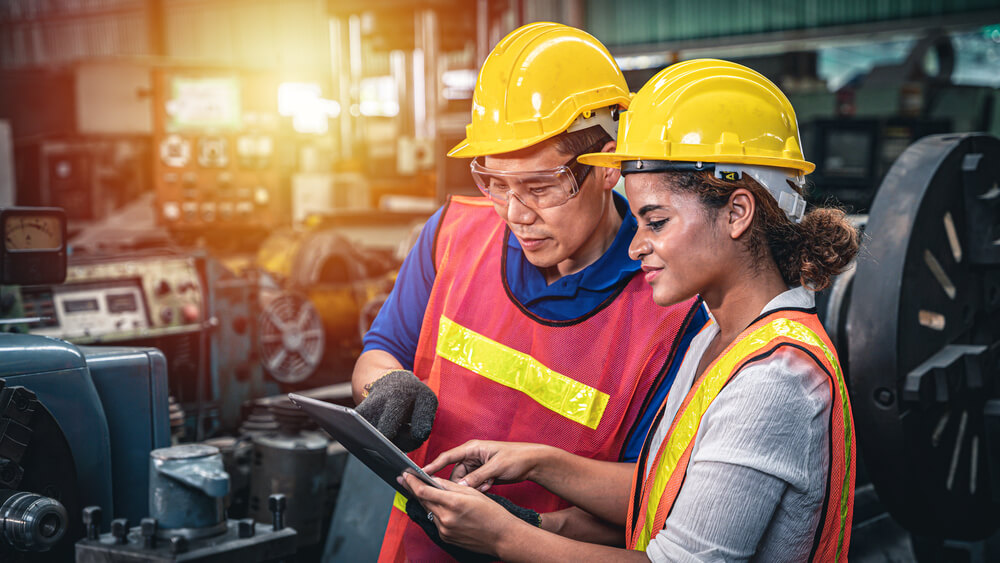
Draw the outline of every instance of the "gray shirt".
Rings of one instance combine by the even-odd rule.
[[[824,502],[829,458],[829,426],[831,402],[827,375],[811,360],[792,347],[780,347],[773,355],[747,365],[726,385],[706,411],[697,433],[685,480],[663,529],[656,534],[645,551],[651,561],[802,561],[808,559]],[[682,362],[665,406],[664,417],[655,432],[645,473],[650,471],[655,455],[694,380],[700,360],[719,330],[714,321],[694,338]],[[761,313],[780,308],[806,308],[814,306],[814,293],[799,287],[776,296]]]

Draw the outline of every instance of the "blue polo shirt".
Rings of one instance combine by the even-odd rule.
[[[508,287],[521,304],[537,316],[551,320],[570,320],[584,316],[598,306],[614,292],[619,284],[640,270],[640,264],[628,257],[628,248],[637,228],[636,220],[629,210],[625,198],[613,191],[616,208],[622,217],[622,223],[611,245],[599,259],[579,272],[561,278],[551,284],[547,284],[541,271],[527,260],[517,239],[512,234],[508,237],[505,275]],[[411,251],[402,264],[394,287],[363,340],[363,351],[381,350],[391,354],[406,370],[412,370],[424,314],[435,278],[434,239],[443,211],[442,207],[428,220]],[[673,381],[679,362],[674,362],[654,394],[654,399],[641,417],[643,427],[634,432],[626,445],[625,461],[635,461],[650,423]],[[676,356],[682,359],[686,344],[705,321],[691,323]]]

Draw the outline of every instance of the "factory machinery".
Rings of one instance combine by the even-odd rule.
[[[864,244],[855,269],[839,277],[826,297],[821,315],[837,347],[847,375],[859,445],[859,473],[853,549],[877,549],[885,540],[885,518],[875,513],[882,507],[909,533],[913,551],[919,560],[996,561],[1000,556],[995,535],[1000,519],[1000,228],[1000,139],[973,133],[929,136],[913,144],[894,162],[877,193],[864,226]],[[878,503],[865,503],[877,493]]]
[[[0,303],[7,308],[5,328],[28,328],[36,334],[0,333],[0,561],[264,561],[316,559],[339,492],[364,493],[360,480],[341,482],[347,455],[282,398],[280,381],[265,376],[259,353],[245,335],[259,330],[261,294],[273,290],[263,281],[235,275],[208,256],[159,254],[114,261],[74,257],[66,268],[65,222],[59,209],[6,209],[0,215],[6,234],[0,260],[0,283],[19,286],[21,299],[8,286]],[[854,269],[839,277],[818,301],[822,318],[838,348],[848,379],[860,449],[852,560],[990,561],[1000,556],[994,547],[1000,509],[1000,325],[1000,140],[980,133],[930,136],[909,147],[891,167],[863,224],[865,245]],[[315,327],[296,300],[271,328],[299,345]],[[213,378],[213,363],[224,357],[244,367],[246,376],[222,384]],[[318,398],[349,404],[349,385],[341,384],[305,391]],[[179,354],[184,339],[207,339],[207,348],[222,347],[227,354]],[[382,531],[376,524],[342,541],[377,545]],[[210,434],[234,420],[232,436]],[[351,550],[341,547],[325,553],[336,558]],[[249,399],[229,405],[229,394]],[[97,279],[132,280],[101,285]],[[175,445],[185,425],[185,444]]]
[[[322,547],[347,454],[280,397],[292,390],[350,404],[349,385],[318,386],[345,380],[360,348],[359,323],[365,328],[391,286],[399,259],[393,245],[427,214],[387,214],[391,234],[372,248],[342,233],[372,224],[371,215],[332,214],[307,226],[288,227],[279,155],[274,149],[275,124],[246,117],[267,104],[240,95],[256,78],[183,70],[156,73],[154,192],[69,234],[78,209],[33,208],[4,209],[3,277],[0,281],[0,379],[5,385],[0,403],[0,561],[70,561],[78,539],[92,542],[76,549],[79,560],[280,560],[292,553],[307,561]],[[227,481],[199,482],[182,467],[205,468],[221,459]],[[227,102],[215,113],[195,104],[206,89]],[[215,452],[170,452],[176,444],[205,446]],[[177,491],[200,490],[195,498],[183,499]]]

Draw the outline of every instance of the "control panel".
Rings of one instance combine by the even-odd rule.
[[[115,341],[197,331],[203,328],[204,289],[195,258],[175,256],[146,257],[140,258],[117,257],[112,261],[91,261],[69,265],[65,284],[53,286],[28,286],[21,289],[25,315],[42,318],[28,326],[31,332],[60,338],[78,343]]]
[[[156,153],[153,169],[159,221],[174,231],[217,232],[240,229],[270,230],[290,222],[288,190],[281,187],[283,179],[276,155],[277,116],[275,112],[277,86],[254,74],[186,69],[161,69],[154,72],[154,149]],[[274,90],[272,97],[259,94]]]

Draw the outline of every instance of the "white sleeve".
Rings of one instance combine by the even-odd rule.
[[[651,561],[710,561],[791,560],[808,558],[825,491],[828,460],[830,398],[827,375],[801,353],[790,348],[780,348],[768,358],[746,366],[722,391],[703,416],[683,485],[664,527],[646,548]],[[768,552],[771,545],[783,546],[780,551]]]

